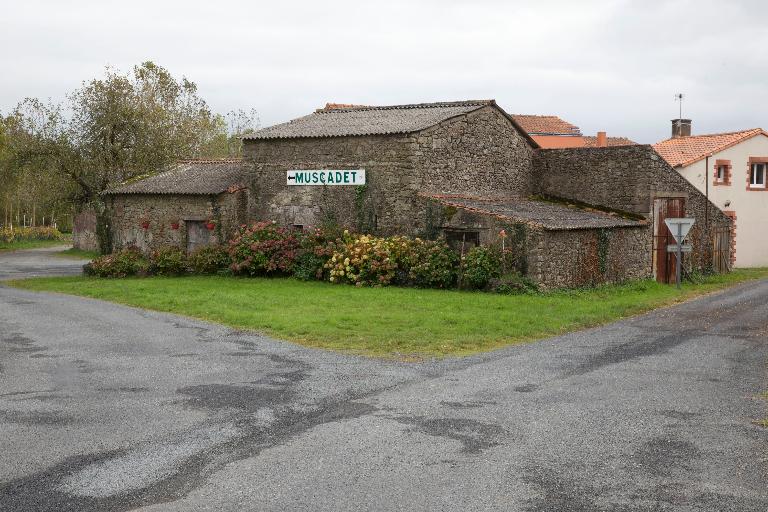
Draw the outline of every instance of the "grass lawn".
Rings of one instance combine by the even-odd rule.
[[[87,251],[71,247],[67,249],[53,254],[54,256],[66,258],[79,259],[86,259],[91,260],[97,258],[100,254],[96,251]]]
[[[36,240],[8,242],[0,242],[0,253],[18,250],[50,247],[59,246],[63,246],[71,244],[71,240],[65,240]]]
[[[707,277],[699,284],[685,284],[682,290],[650,281],[580,290],[516,296],[486,293],[398,288],[361,288],[317,282],[303,282],[286,278],[257,278],[205,277],[104,279],[81,277],[37,278],[11,282],[11,286],[38,291],[50,291],[96,298],[155,310],[176,313],[243,329],[250,329],[305,345],[379,356],[409,357],[459,355],[492,349],[601,324],[687,299],[741,282],[768,276],[768,269],[751,269]]]

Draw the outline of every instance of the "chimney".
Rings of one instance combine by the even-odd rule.
[[[677,138],[689,136],[691,135],[691,119],[672,119],[672,138]]]
[[[605,131],[601,131],[597,132],[597,141],[596,143],[597,147],[607,147],[607,136]]]

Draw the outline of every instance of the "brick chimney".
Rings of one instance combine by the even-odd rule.
[[[691,135],[691,119],[672,119],[672,138],[677,138],[689,136]]]
[[[607,135],[605,131],[601,131],[597,132],[597,139],[596,143],[597,147],[607,147]]]

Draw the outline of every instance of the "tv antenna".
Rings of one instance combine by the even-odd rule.
[[[676,93],[675,96],[675,101],[679,101],[679,119],[682,119],[682,106],[684,97],[684,93]]]

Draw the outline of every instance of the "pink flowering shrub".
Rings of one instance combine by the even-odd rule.
[[[229,243],[230,268],[233,273],[253,276],[260,275],[287,275],[292,273],[301,243],[301,232],[288,228],[278,226],[273,222],[261,222],[248,226],[243,226]]]

